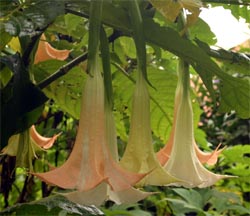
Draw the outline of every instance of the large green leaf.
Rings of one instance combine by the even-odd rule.
[[[175,215],[185,215],[189,213],[193,215],[194,212],[198,213],[198,215],[208,215],[206,216],[215,215],[244,215],[244,214],[248,215],[250,211],[246,208],[242,206],[242,203],[238,194],[230,192],[221,192],[214,189],[212,190],[208,188],[202,189],[191,189],[177,188],[172,190],[181,197],[173,198],[166,198],[170,203]],[[202,210],[205,208],[207,210]]]
[[[100,215],[104,215],[99,209],[93,206],[84,206],[71,202],[62,196],[57,195],[55,196],[48,197],[40,200],[28,203],[18,204],[6,209],[6,210],[0,212],[0,215],[4,216],[11,215],[20,215],[24,216],[33,215],[41,216],[48,215],[82,215],[89,216]]]
[[[179,188],[175,188],[177,189],[173,189],[173,191],[183,198],[185,200],[190,204],[197,208],[198,209],[202,209],[205,203],[203,200],[203,199],[200,193],[192,189],[187,189]]]
[[[6,32],[13,36],[21,36],[19,37],[28,36],[32,36],[38,33],[44,29],[59,15],[65,13],[64,9],[65,1],[63,0],[57,1],[44,0],[42,1],[32,0],[21,4],[17,1],[15,1],[15,4],[5,1],[2,1],[5,3],[5,7],[1,8],[1,12],[5,15],[1,21],[2,22]]]
[[[220,108],[219,110],[223,112],[229,112],[234,109],[239,116],[239,117],[244,118],[249,118],[250,116],[250,79],[246,77],[247,78],[237,78],[229,75],[223,72],[221,73],[217,73],[217,75],[220,79],[221,80],[220,87],[221,97],[220,104]]]
[[[200,18],[195,22],[195,24],[191,26],[190,25],[189,32],[189,38],[192,40],[196,38],[207,43],[211,45],[214,45],[217,41],[215,34],[212,32],[208,24]],[[202,32],[201,30],[202,28]]]

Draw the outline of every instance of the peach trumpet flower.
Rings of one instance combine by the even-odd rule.
[[[141,73],[139,72],[137,81],[135,87],[132,104],[132,110],[129,137],[128,143],[123,156],[120,162],[121,166],[133,172],[142,173],[150,173],[138,183],[139,186],[150,185],[167,185],[174,182],[178,181],[178,180],[165,171],[158,161],[155,154],[153,149],[152,138],[150,123],[150,99],[147,87],[147,83]]]
[[[63,165],[48,172],[42,173],[32,173],[46,183],[58,186],[65,189],[73,189],[74,191],[64,194],[62,194],[72,201],[81,204],[88,205],[92,204],[99,205],[104,201],[108,199],[112,200],[117,203],[130,202],[135,202],[144,198],[151,194],[137,190],[131,186],[142,179],[147,174],[138,174],[126,171],[117,163],[111,154],[107,142],[107,137],[104,97],[104,85],[102,76],[99,69],[98,56],[96,55],[95,59],[90,68],[90,74],[87,78],[83,92],[80,117],[79,126],[74,146],[72,151],[68,159]]]
[[[55,135],[51,138],[42,136],[37,132],[34,125],[31,128],[21,133],[11,136],[8,141],[8,145],[2,150],[1,154],[6,154],[12,156],[16,156],[16,167],[22,167],[27,168],[32,171],[33,169],[32,160],[33,158],[37,158],[36,153],[36,152],[45,150],[51,148],[56,140],[60,134],[60,133]]]
[[[233,176],[221,175],[215,174],[206,169],[199,160],[195,151],[193,125],[193,112],[189,92],[189,75],[188,66],[180,59],[179,66],[179,86],[176,90],[180,91],[180,99],[178,107],[176,113],[176,121],[174,126],[173,145],[170,153],[170,157],[164,167],[170,174],[182,180],[182,182],[174,184],[178,186],[191,187],[201,187],[199,188],[207,187],[212,185],[221,179],[232,177]],[[178,98],[178,92],[177,93]]]
[[[46,38],[44,34],[42,34],[41,39],[39,42],[36,54],[35,55],[34,64],[51,59],[63,60],[67,59],[70,52],[70,50],[60,50],[56,49],[53,47],[47,42],[46,43]]]

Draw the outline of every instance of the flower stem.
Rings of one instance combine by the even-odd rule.
[[[109,44],[108,39],[106,33],[103,27],[101,27],[100,38],[100,44],[102,61],[104,77],[104,83],[106,99],[105,101],[111,110],[113,107],[113,97],[112,78],[111,72],[110,61]]]
[[[100,34],[101,21],[102,13],[102,8],[103,0],[92,0],[90,3],[90,9],[89,28],[89,32],[88,51],[88,63],[87,70],[90,75],[94,75],[90,73],[92,72],[91,71],[97,72],[97,70],[95,70],[95,66],[97,65],[98,57],[99,46]]]
[[[131,24],[133,31],[133,38],[135,43],[137,56],[138,72],[138,79],[142,79],[141,74],[144,78],[144,79],[148,81],[147,79],[146,66],[146,45],[144,35],[143,26],[143,22],[139,7],[138,2],[137,0],[132,0],[134,1],[129,1],[129,11]]]
[[[179,58],[178,68],[177,72],[178,71],[179,82],[178,86],[180,87],[181,86],[183,93],[183,98],[189,98],[190,79],[189,64],[183,58]],[[186,23],[186,18],[183,10],[179,15],[178,18],[178,25],[179,31],[181,31],[185,28],[184,34],[182,36],[183,38],[188,39],[189,35],[188,34],[188,29],[186,29],[185,30]]]

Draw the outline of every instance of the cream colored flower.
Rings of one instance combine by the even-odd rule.
[[[149,173],[146,177],[137,184],[141,186],[148,185],[167,185],[174,182],[178,181],[178,180],[165,171],[158,161],[154,152],[153,148],[151,131],[150,122],[150,100],[146,82],[140,72],[138,78],[135,88],[133,98],[132,111],[130,128],[129,137],[128,143],[124,154],[120,162],[121,166],[133,172],[142,173]]]
[[[218,181],[218,180],[231,177],[232,176],[214,174],[205,168],[199,160],[195,151],[193,125],[193,112],[189,92],[189,73],[186,67],[184,62],[180,59],[179,78],[179,86],[177,89],[180,93],[180,102],[176,111],[176,122],[174,126],[173,146],[171,150],[170,157],[164,167],[170,174],[184,181],[174,184],[176,185],[188,187],[207,187],[212,185]]]

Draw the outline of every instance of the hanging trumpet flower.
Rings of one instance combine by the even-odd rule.
[[[32,160],[37,157],[36,152],[51,148],[56,140],[57,138],[60,134],[54,135],[54,136],[50,138],[41,136],[36,130],[34,125],[29,129],[24,131],[19,134],[14,135],[9,138],[8,145],[3,149],[1,154],[6,154],[12,156],[16,156],[16,167],[21,167],[26,168],[31,171],[33,170]]]
[[[98,59],[100,19],[102,7],[102,1],[91,1],[90,29],[88,63],[89,74],[86,81],[82,96],[82,100],[79,127],[73,149],[67,161],[60,167],[45,173],[33,173],[38,177],[49,184],[56,185],[62,188],[69,189],[74,189],[74,191],[64,194],[69,200],[82,204],[89,205],[93,204],[100,205],[104,200],[109,199],[117,203],[130,202],[135,202],[144,198],[152,193],[141,192],[131,186],[142,179],[147,174],[137,174],[126,171],[122,168],[119,165],[111,155],[107,138],[112,138],[111,142],[114,142],[112,133],[113,127],[108,109],[105,109],[105,95],[103,78],[100,71]]]
[[[175,185],[179,185],[187,187],[206,187],[212,185],[219,180],[225,178],[232,177],[225,175],[218,175],[211,172],[206,169],[201,163],[198,158],[196,154],[194,142],[193,121],[193,114],[191,102],[189,92],[189,74],[188,65],[184,61],[180,59],[179,61],[178,76],[179,76],[177,92],[176,93],[176,98],[180,97],[179,104],[177,101],[176,120],[174,127],[174,133],[172,139],[173,143],[172,147],[170,151],[170,157],[164,167],[170,174],[182,180],[183,182],[176,183]]]
[[[163,168],[158,161],[154,152],[152,142],[152,138],[150,124],[150,107],[149,102],[150,99],[145,80],[139,71],[134,93],[132,109],[131,122],[129,137],[128,143],[124,154],[120,162],[123,167],[131,171],[141,173],[145,173],[150,172],[138,185],[166,185],[177,181],[177,179],[168,174]]]
[[[176,116],[177,112],[182,96],[183,91],[182,88],[182,84],[180,81],[177,83],[175,99],[174,112],[174,118],[172,128],[169,139],[166,145],[157,153],[157,157],[161,165],[164,166],[167,162],[169,159],[171,151],[173,147],[173,145],[176,123]],[[202,164],[214,165],[217,162],[219,154],[224,150],[224,148],[220,149],[219,150],[220,145],[218,145],[216,149],[212,152],[211,153],[207,152],[204,152],[200,150],[194,139],[193,144],[194,145],[196,154],[199,160]]]
[[[73,201],[83,204],[99,204],[108,198],[113,200],[113,194],[108,194],[107,183],[113,192],[118,192],[130,190],[136,192],[140,192],[130,187],[144,177],[145,174],[135,174],[127,172],[120,167],[113,159],[108,149],[105,130],[104,94],[103,78],[102,78],[97,61],[97,55],[95,61],[91,68],[90,74],[86,80],[82,103],[79,126],[74,147],[67,161],[60,167],[45,173],[34,173],[37,177],[50,184],[56,185],[62,188],[69,189],[75,189],[78,191],[65,195]],[[91,198],[90,194],[95,194],[95,192],[103,198],[97,203],[95,196]],[[104,192],[101,196],[100,191]],[[104,181],[107,184],[103,184]]]
[[[184,96],[183,94],[187,91],[183,86],[188,84],[183,83],[182,80],[184,76],[183,73],[185,74],[189,74],[189,71],[188,66],[184,66],[183,60],[181,59],[180,58],[179,63],[178,73],[179,79],[176,89],[174,107],[174,118],[171,133],[170,131],[170,136],[168,141],[164,148],[163,148],[157,153],[157,157],[162,166],[166,164],[169,159],[174,143],[174,138],[176,135],[177,114],[181,103],[182,103]],[[213,165],[217,162],[219,154],[224,150],[224,148],[220,149],[219,150],[220,145],[218,145],[216,149],[212,152],[210,153],[201,151],[195,141],[194,136],[193,137],[193,144],[195,151],[196,155],[201,163],[204,164]],[[179,15],[178,20],[179,27],[181,31],[186,32],[183,36],[185,38],[189,37],[188,36],[188,35],[186,27],[188,27],[188,15],[185,16],[183,12],[178,12]],[[190,0],[186,1],[185,0],[185,5],[199,8],[201,6],[201,2],[198,0]],[[187,100],[191,100],[188,98],[190,97],[188,92]],[[192,112],[192,108],[191,106],[191,110]],[[184,0],[183,3],[184,5]]]
[[[160,164],[157,159],[153,149],[152,141],[152,137],[150,123],[150,99],[147,87],[146,74],[146,57],[145,42],[143,38],[142,20],[139,8],[135,1],[130,1],[130,9],[131,15],[134,19],[132,20],[134,31],[134,39],[136,47],[137,54],[138,72],[136,84],[135,86],[132,104],[132,110],[130,127],[129,138],[127,146],[124,154],[120,162],[123,167],[131,171],[139,173],[149,173],[145,178],[138,183],[139,186],[150,185],[166,185],[178,181],[177,179],[167,173]]]

